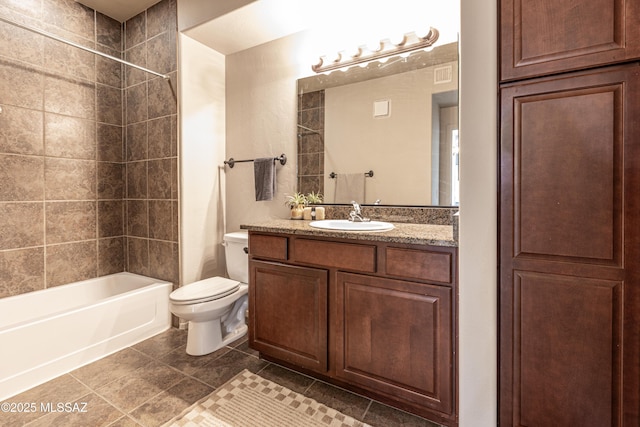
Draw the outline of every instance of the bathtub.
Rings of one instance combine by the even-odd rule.
[[[157,334],[169,328],[171,324],[171,316],[169,308],[169,296],[173,284],[130,273],[119,273],[111,275],[0,299],[0,401]]]

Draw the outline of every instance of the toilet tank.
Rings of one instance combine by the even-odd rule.
[[[248,283],[248,255],[244,248],[248,248],[248,231],[238,231],[236,232],[226,233],[224,236],[224,241],[226,262],[227,272],[230,279],[239,281],[243,283]]]

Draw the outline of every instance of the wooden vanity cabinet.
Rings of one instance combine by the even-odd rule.
[[[452,288],[371,276],[347,273],[338,273],[336,306],[337,310],[336,324],[335,373],[336,377],[388,396],[394,396],[404,401],[450,414],[453,408],[453,386],[452,382],[453,350]]]
[[[250,256],[250,277],[249,346],[261,352],[262,356],[355,391],[449,426],[457,426],[455,372],[457,271],[456,266],[456,248],[397,244],[393,243],[264,233],[251,231],[249,240]]]
[[[327,270],[260,261],[255,260],[250,263],[250,300],[251,345],[254,349],[292,364],[321,373],[327,372],[327,332],[328,274]]]

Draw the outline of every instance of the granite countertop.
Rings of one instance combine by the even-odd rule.
[[[391,230],[374,232],[370,231],[352,231],[317,229],[310,226],[310,221],[304,220],[274,219],[258,223],[244,224],[239,228],[253,231],[294,234],[299,235],[340,238],[347,239],[377,241],[397,243],[417,244],[439,246],[457,247],[459,243],[454,239],[453,226],[449,225],[394,223],[395,228]]]

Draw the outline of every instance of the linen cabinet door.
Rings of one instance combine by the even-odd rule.
[[[594,427],[640,425],[640,333],[640,132],[638,126],[640,87],[638,66],[628,66],[535,81],[503,88],[501,101],[500,196],[500,370],[500,421],[502,426],[568,426]]]
[[[454,402],[453,373],[453,325],[452,288],[348,273],[338,273],[337,288],[336,369],[337,377],[387,396],[444,414],[452,414]]]
[[[294,266],[276,263],[250,260],[249,292],[249,346],[263,354],[295,365],[323,373],[327,371],[328,358],[327,335],[328,331],[327,312],[328,270]]]
[[[500,4],[501,56],[501,81],[513,80],[622,62],[640,57],[640,2],[633,0],[538,0],[534,1],[518,0],[502,0]]]

